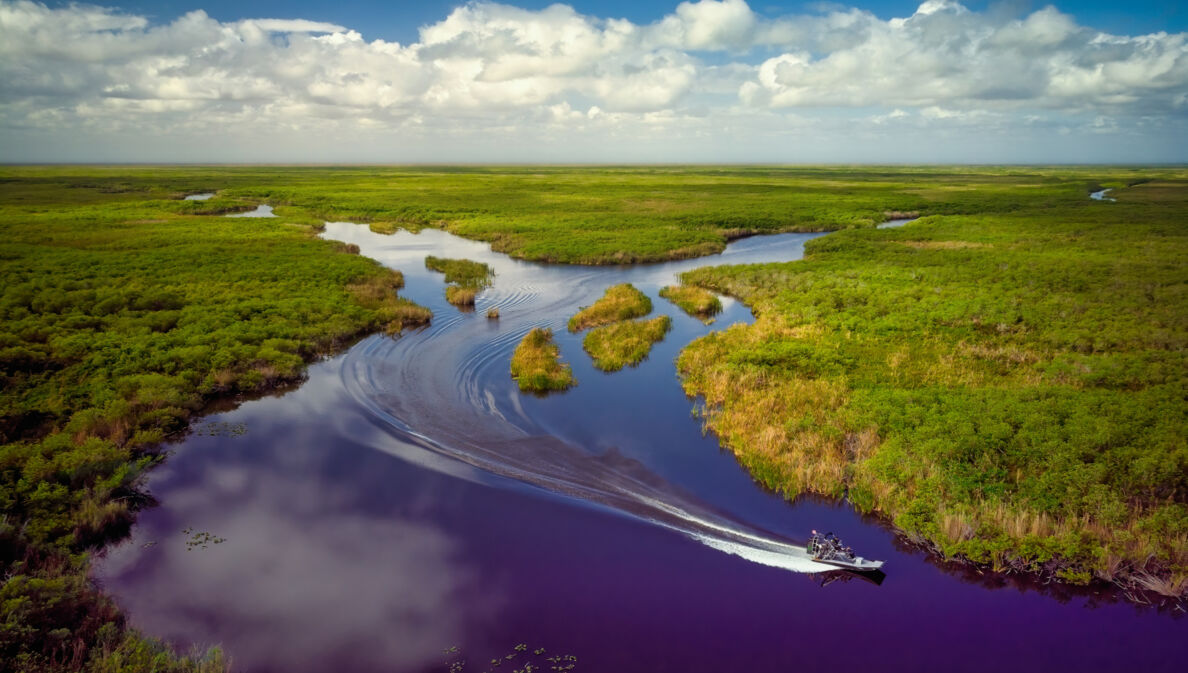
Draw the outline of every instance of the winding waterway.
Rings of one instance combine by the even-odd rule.
[[[398,338],[369,336],[343,354],[310,367],[308,381],[292,391],[207,417],[150,478],[148,488],[161,504],[142,513],[130,538],[96,564],[96,576],[129,612],[135,626],[182,646],[221,644],[241,671],[444,671],[445,649],[458,645],[474,672],[520,643],[578,656],[579,671],[786,671],[826,652],[836,670],[918,671],[923,670],[1176,670],[1187,652],[1182,618],[1097,595],[939,566],[874,520],[864,520],[844,505],[804,499],[792,505],[760,488],[700,425],[676,378],[673,362],[682,347],[699,335],[752,319],[746,307],[727,298],[717,322],[705,326],[656,295],[680,271],[705,265],[795,260],[812,233],[735,240],[721,256],[628,268],[547,266],[520,262],[437,230],[382,236],[350,223],[328,223],[324,237],[357,244],[363,253],[405,273],[404,295],[434,310],[433,324]],[[620,282],[631,282],[653,298],[655,311],[673,318],[673,329],[641,365],[608,375],[596,370],[564,323],[573,312]],[[551,327],[580,384],[566,393],[540,397],[520,394],[508,374],[509,355],[523,334],[536,325]],[[888,560],[882,585],[816,569],[798,546],[813,527],[837,532],[867,557]],[[494,287],[481,294],[475,312],[463,312],[445,302],[441,275],[423,269],[426,254],[486,261],[496,270]],[[500,320],[484,317],[489,307],[500,308]]]

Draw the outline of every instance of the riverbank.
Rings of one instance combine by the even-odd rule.
[[[1188,284],[1182,260],[1188,253],[1188,183],[1181,179],[1116,190],[1117,203],[1090,202],[997,216],[931,218],[894,230],[841,232],[810,243],[804,262],[699,269],[682,276],[689,283],[742,298],[760,317],[755,325],[708,336],[685,349],[678,364],[688,392],[707,399],[707,423],[760,481],[792,498],[805,491],[846,498],[861,510],[885,515],[910,538],[941,555],[995,570],[1036,573],[1079,585],[1097,580],[1183,599],[1188,591],[1188,452],[1185,442],[1188,326],[1182,309]]]
[[[0,397],[0,485],[3,491],[0,554],[5,576],[0,619],[0,657],[11,670],[149,670],[214,671],[225,665],[218,651],[175,659],[164,646],[129,631],[118,608],[86,580],[90,554],[127,533],[138,509],[152,502],[138,488],[142,475],[161,460],[160,443],[185,435],[189,422],[213,401],[269,392],[301,380],[305,365],[377,329],[397,329],[413,308],[397,296],[401,276],[336,244],[315,239],[313,231],[290,220],[232,219],[201,214],[226,212],[225,203],[160,199],[160,189],[121,191],[75,180],[49,181],[8,176],[0,186],[1,257],[4,271],[0,365],[3,393]]]

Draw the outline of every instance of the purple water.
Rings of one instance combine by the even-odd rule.
[[[1179,670],[1188,647],[1181,613],[1135,607],[1114,597],[1015,582],[937,565],[919,551],[904,547],[887,528],[840,505],[806,499],[791,504],[757,486],[690,413],[693,403],[681,392],[672,361],[685,343],[702,334],[752,319],[746,308],[731,300],[714,324],[706,326],[655,295],[678,271],[703,265],[798,259],[810,234],[736,240],[720,257],[622,268],[557,267],[520,263],[439,231],[379,236],[356,224],[330,224],[325,237],[356,243],[368,255],[405,272],[405,295],[435,310],[433,326],[395,339],[374,335],[335,358],[310,367],[308,382],[286,395],[255,400],[205,419],[150,478],[148,487],[161,504],[142,513],[131,537],[96,564],[96,576],[128,611],[135,626],[180,646],[221,644],[239,671],[445,671],[446,649],[457,645],[471,672],[520,643],[578,657],[578,671],[784,671],[828,658],[833,670],[920,671]],[[598,372],[564,325],[570,314],[618,282],[632,282],[653,298],[655,313],[672,316],[673,330],[642,365],[611,374]],[[551,326],[580,385],[562,394],[540,398],[518,393],[507,372],[509,355],[523,333],[537,325]],[[815,566],[781,545],[799,545],[812,527],[838,532],[864,556],[888,561],[881,586],[836,573],[800,573]],[[422,267],[427,254],[483,260],[496,268],[495,286],[479,296],[477,311],[465,314],[444,301],[442,277]],[[201,546],[193,535],[204,531],[226,540]],[[502,310],[498,322],[484,318],[490,305]]]

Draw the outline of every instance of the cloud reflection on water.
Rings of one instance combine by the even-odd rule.
[[[136,539],[113,550],[101,568],[103,581],[116,584],[135,583],[137,590],[121,595],[137,626],[151,625],[151,633],[178,642],[188,642],[196,633],[229,647],[237,667],[261,670],[410,670],[440,662],[442,648],[464,640],[467,622],[489,616],[500,601],[492,586],[475,593],[476,573],[463,559],[461,545],[440,529],[399,511],[368,512],[346,479],[335,481],[313,472],[290,469],[275,472],[276,462],[224,463],[203,460],[202,473],[184,486],[173,486],[162,509],[138,527]],[[227,539],[225,543],[187,552],[180,530],[185,524]],[[161,539],[146,551],[141,545],[158,535]]]

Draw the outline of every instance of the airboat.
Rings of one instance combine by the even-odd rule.
[[[814,531],[805,549],[813,561],[856,572],[868,572],[880,570],[885,562],[880,560],[870,560],[856,555],[851,548],[844,545],[841,540],[831,533],[821,536]]]

